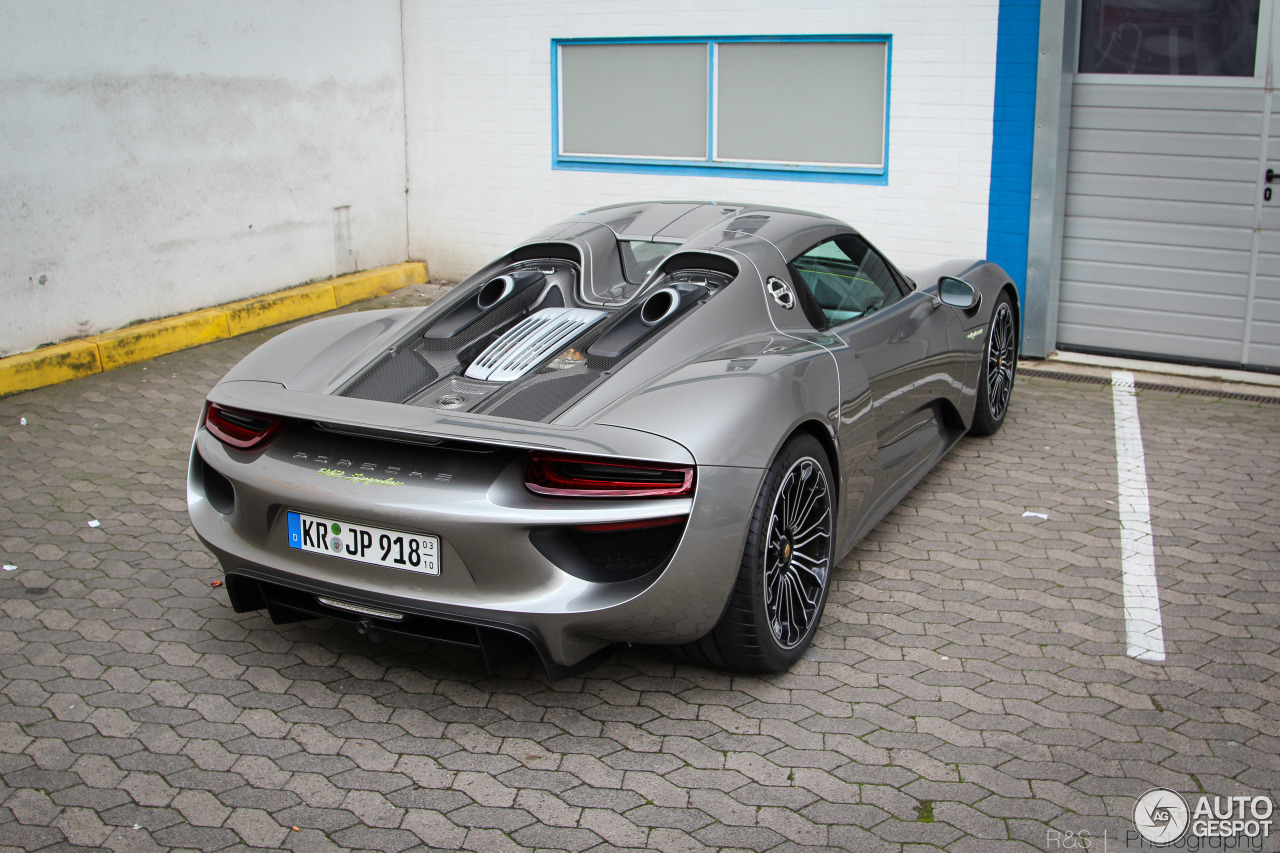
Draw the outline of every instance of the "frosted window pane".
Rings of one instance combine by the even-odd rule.
[[[605,45],[561,45],[560,58],[561,153],[571,155],[635,156],[653,158],[706,158],[707,94],[707,44],[613,44]]]
[[[727,43],[718,45],[716,139],[718,160],[874,166],[883,166],[885,139],[886,44],[879,42],[846,42],[838,43]]]

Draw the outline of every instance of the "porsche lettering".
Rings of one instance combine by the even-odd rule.
[[[292,455],[292,459],[313,462],[322,466],[316,473],[326,476],[336,477],[369,484],[390,485],[403,485],[404,483],[394,480],[395,476],[400,475],[412,478],[425,479],[425,472],[418,470],[405,471],[400,465],[386,465],[381,467],[382,479],[370,476],[379,470],[379,465],[373,462],[360,462],[354,476],[349,476],[337,471],[336,468],[356,468],[356,464],[351,459],[339,459],[335,462],[329,462],[329,455],[311,454],[305,451],[297,451]],[[434,475],[434,481],[446,483],[451,481],[453,474],[441,472]]]

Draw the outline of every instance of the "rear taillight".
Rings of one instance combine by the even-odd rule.
[[[283,424],[282,418],[268,416],[223,407],[216,404],[209,404],[205,410],[204,425],[208,431],[226,445],[239,450],[254,451],[264,449],[275,436]]]
[[[695,467],[634,461],[620,461],[556,455],[534,452],[528,458],[525,470],[525,482],[528,489],[538,494],[568,497],[673,497],[691,495],[694,489]]]

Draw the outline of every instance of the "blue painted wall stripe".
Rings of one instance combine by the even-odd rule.
[[[1025,291],[1027,264],[1039,30],[1040,0],[1001,0],[999,14],[990,192],[989,196],[987,257],[1010,273],[1019,292],[1020,304],[1025,307]]]

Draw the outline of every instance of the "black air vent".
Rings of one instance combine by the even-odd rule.
[[[196,473],[199,481],[203,486],[205,496],[211,506],[221,514],[228,515],[234,510],[235,502],[235,493],[232,484],[228,479],[207,463],[197,449],[195,456]]]
[[[638,578],[664,567],[672,557],[685,529],[686,518],[659,519],[654,523],[638,522],[636,527],[601,525],[576,528],[551,528],[535,530],[530,535],[530,541],[547,559],[569,574],[594,582],[618,582]]]
[[[585,558],[607,575],[617,577],[638,577],[664,565],[670,557],[680,539],[685,525],[681,522],[662,526],[611,532],[593,532],[572,528],[568,534],[569,539]]]
[[[565,260],[578,263],[581,257],[579,252],[573,245],[565,243],[544,243],[525,246],[512,252],[509,257],[513,261],[525,261],[539,259],[550,259]]]
[[[681,252],[671,256],[662,264],[662,270],[666,273],[674,275],[684,272],[706,273],[712,272],[721,276],[725,285],[740,273],[736,263],[721,255],[701,252]]]
[[[398,403],[404,402],[436,378],[436,372],[422,357],[412,350],[393,350],[380,358],[371,368],[340,392],[341,396],[355,398]]]
[[[695,284],[704,286],[713,290],[717,290],[729,284],[733,280],[731,275],[716,271],[700,269],[683,269],[671,274],[665,283],[672,284]]]
[[[769,221],[770,217],[766,215],[756,214],[749,214],[732,219],[726,226],[723,233],[726,238],[741,237],[747,235],[754,235]]]
[[[600,372],[583,368],[577,368],[563,375],[542,375],[534,378],[484,413],[496,416],[528,421],[542,421],[560,409],[597,381],[600,377]]]

